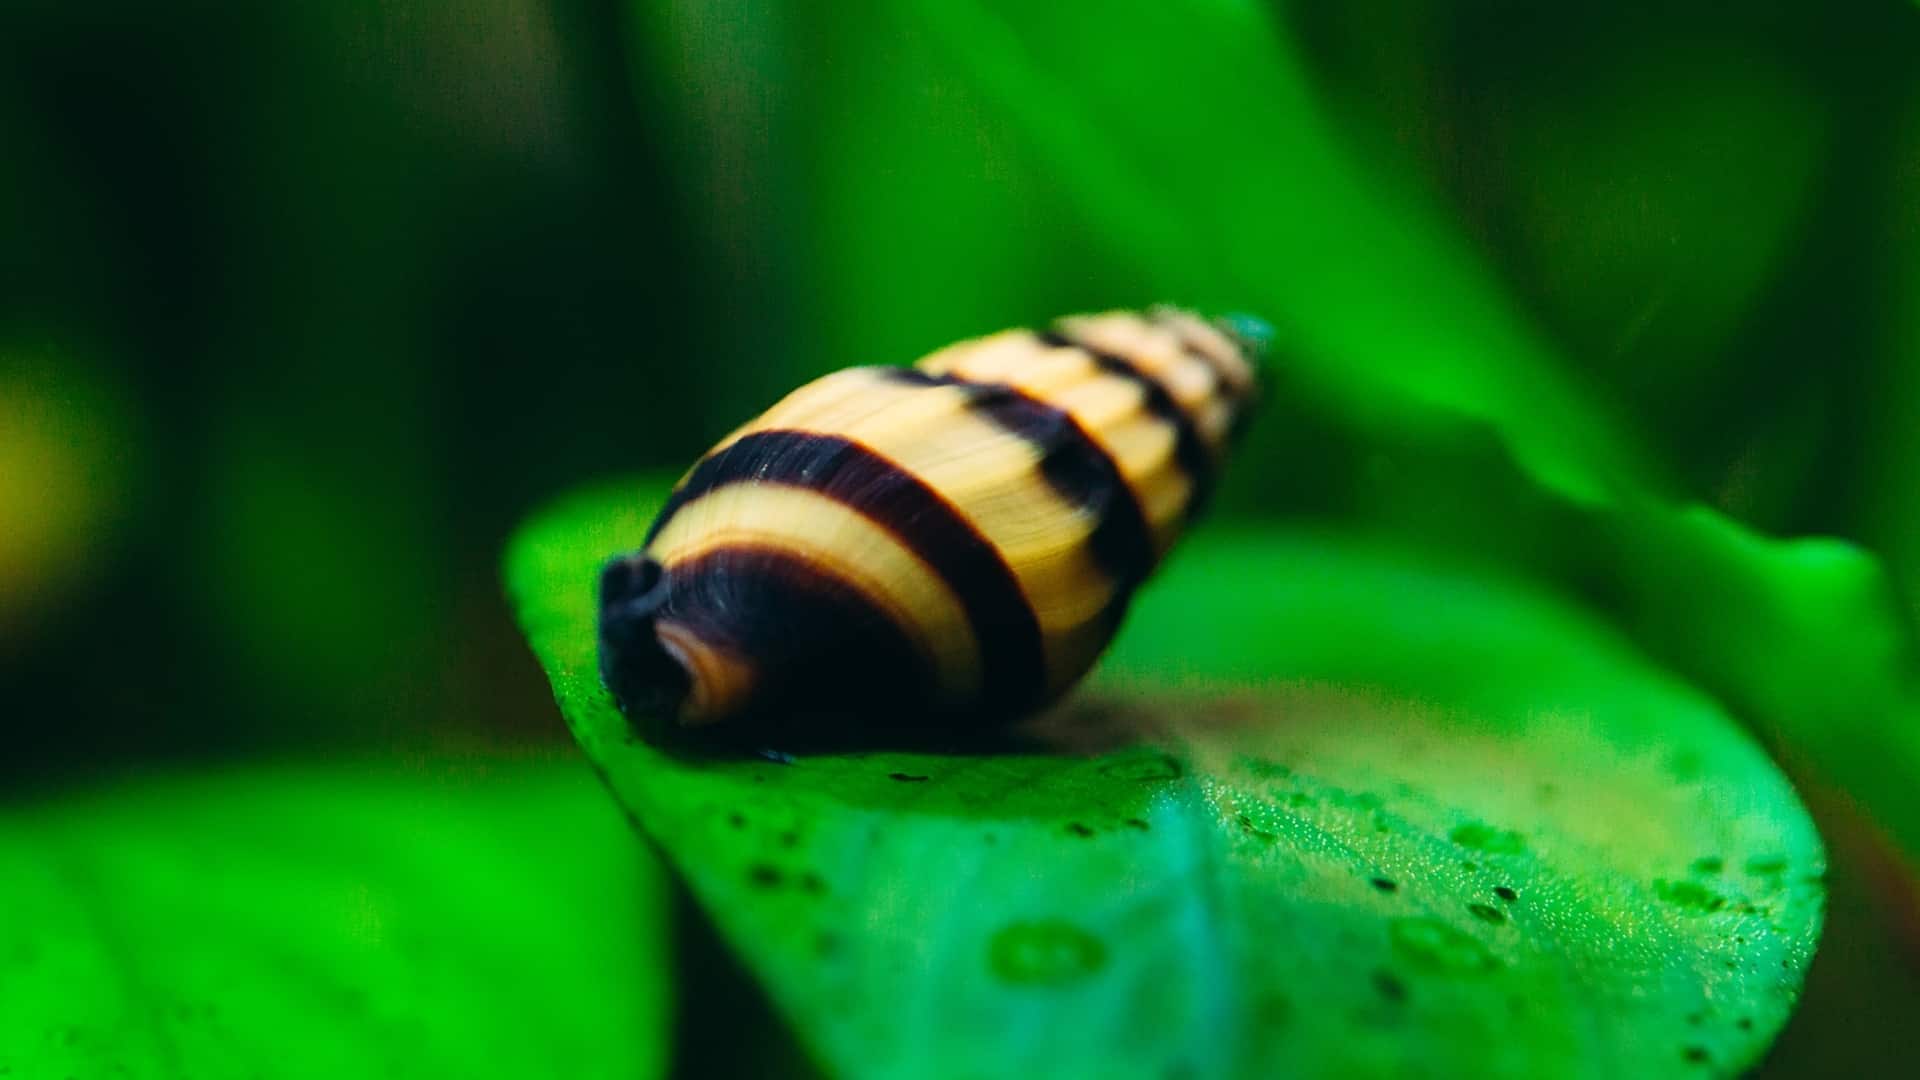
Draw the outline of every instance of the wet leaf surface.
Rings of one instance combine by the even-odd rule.
[[[584,492],[538,517],[508,554],[509,591],[577,736],[823,1065],[846,1075],[1218,1075],[1250,1070],[1313,1074],[1682,1075],[1731,1070],[1753,1062],[1790,1011],[1819,931],[1824,854],[1788,784],[1715,702],[1656,667],[1604,623],[1526,584],[1351,533],[1290,529],[1197,537],[1145,592],[1097,683],[1024,731],[1021,749],[807,754],[786,765],[758,758],[672,754],[635,737],[598,683],[591,589],[601,559],[637,544],[664,488],[656,482]]]

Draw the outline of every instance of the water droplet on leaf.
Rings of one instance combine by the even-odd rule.
[[[1056,986],[1075,982],[1092,974],[1105,965],[1106,951],[1100,940],[1077,926],[1063,920],[1049,919],[1010,924],[994,934],[989,946],[989,960],[992,971],[1002,981],[1019,985]]]
[[[1511,830],[1500,829],[1482,822],[1470,822],[1454,828],[1449,835],[1453,842],[1472,849],[1492,854],[1522,854],[1526,849],[1524,836]]]
[[[1491,971],[1499,967],[1499,961],[1475,938],[1437,919],[1427,917],[1398,918],[1389,923],[1389,935],[1395,952],[1407,960],[1428,970],[1451,973],[1474,973]]]
[[[1654,881],[1654,888],[1657,895],[1666,902],[1696,913],[1707,913],[1720,910],[1726,903],[1726,899],[1694,881],[1668,881],[1663,879]]]

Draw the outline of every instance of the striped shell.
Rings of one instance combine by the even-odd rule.
[[[690,469],[654,522],[641,551],[611,560],[601,581],[601,661],[606,683],[630,716],[696,725],[779,716],[1007,717],[1045,705],[1084,676],[1114,635],[1130,597],[1200,507],[1256,390],[1251,353],[1264,330],[1250,319],[1211,324],[1183,311],[1066,317],[1045,331],[1012,330],[943,348],[910,368],[861,366],[807,384],[721,442]]]

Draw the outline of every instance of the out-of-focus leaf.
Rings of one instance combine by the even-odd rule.
[[[1790,759],[1802,744],[1820,748],[1818,756],[1802,753],[1800,785],[1832,850],[1834,870],[1828,928],[1809,975],[1805,1001],[1768,1058],[1762,1076],[1896,1075],[1912,1065],[1905,1045],[1884,1033],[1902,1030],[1920,1010],[1920,783],[1920,708],[1908,659],[1906,693],[1889,695],[1875,669],[1901,671],[1900,644],[1883,636],[1890,609],[1904,609],[1909,622],[1920,615],[1920,323],[1920,306],[1896,298],[1920,296],[1920,217],[1910,196],[1920,172],[1920,96],[1910,95],[1877,223],[1890,263],[1874,267],[1884,282],[1890,324],[1879,328],[1878,354],[1857,483],[1865,504],[1856,526],[1885,556],[1899,600],[1893,599],[1878,567],[1834,544],[1812,544],[1771,552],[1745,543],[1738,568],[1713,581],[1701,604],[1737,603],[1741,608],[1726,634],[1694,644],[1717,654],[1722,664],[1768,669],[1767,680],[1811,705],[1802,728],[1780,742]],[[1808,651],[1770,666],[1749,655],[1765,648],[1762,626],[1780,627],[1791,619]],[[1789,558],[1802,564],[1796,579],[1765,569],[1769,553],[1786,569]],[[1825,592],[1808,587],[1816,577],[1831,583]],[[1680,605],[1670,599],[1655,608],[1668,614]]]
[[[1920,212],[1911,196],[1920,175],[1920,93],[1918,89],[1906,104],[1903,131],[1891,154],[1891,176],[1885,190],[1886,210],[1884,218],[1890,258],[1885,270],[1891,301],[1885,306],[1890,318],[1880,335],[1883,351],[1874,398],[1877,407],[1870,419],[1870,452],[1862,457],[1868,486],[1867,518],[1862,524],[1887,555],[1904,588],[1907,611],[1920,620],[1920,301]]]
[[[724,425],[791,385],[803,369],[809,336],[795,333],[795,313],[814,302],[805,285],[818,276],[797,236],[811,219],[805,212],[810,194],[793,148],[798,94],[839,74],[788,47],[792,21],[805,10],[770,0],[706,0],[700,4],[627,3],[628,38],[641,106],[653,118],[684,207],[693,244],[716,255],[675,271],[719,277],[707,286],[722,296],[722,308],[741,316],[709,321],[700,327],[703,375],[689,384],[700,389],[674,410]]]
[[[1044,320],[1087,301],[1110,305],[1125,296],[1124,264],[1108,258],[1051,174],[1050,163],[1029,153],[1024,130],[1008,121],[994,99],[951,62],[940,40],[909,14],[882,4],[855,5],[860,17],[820,7],[796,14],[791,47],[797,57],[831,57],[806,84],[806,141],[800,149],[813,194],[810,211],[799,223],[808,233],[810,271],[803,284],[818,340],[794,343],[814,371],[856,363],[895,361],[1009,320]]]
[[[1561,493],[1588,502],[1627,486],[1657,483],[1657,469],[1603,401],[1556,366],[1553,355],[1421,192],[1362,168],[1323,120],[1299,63],[1263,5],[1216,0],[1166,4],[1130,0],[1103,8],[1096,21],[1074,6],[875,0],[883,9],[904,11],[945,45],[968,76],[1023,123],[1035,148],[1098,231],[1163,296],[1218,310],[1248,308],[1275,322],[1303,385],[1385,426],[1406,421],[1405,404],[1490,423],[1534,476]]]
[[[1675,49],[1668,41],[1648,40],[1636,52],[1610,57],[1604,70],[1571,72],[1558,86],[1565,92],[1512,103],[1516,211],[1527,225],[1514,231],[1523,248],[1528,289],[1550,308],[1589,362],[1611,369],[1610,379],[1644,416],[1693,397],[1714,372],[1729,362],[1726,341],[1781,264],[1781,255],[1801,219],[1822,154],[1823,118],[1795,73],[1756,49]]]
[[[574,731],[822,1063],[852,1075],[1392,1074],[1411,1068],[1482,1076],[1681,1075],[1753,1062],[1789,1011],[1819,929],[1824,855],[1787,782],[1712,701],[1662,672],[1601,623],[1516,581],[1348,534],[1304,531],[1195,541],[1139,603],[1107,675],[1108,696],[1085,696],[1043,725],[1038,737],[1072,744],[1121,737],[1102,752],[1034,751],[976,756],[886,752],[810,755],[791,763],[671,755],[634,737],[597,678],[592,581],[604,557],[637,545],[665,487],[620,485],[576,496],[527,525],[508,553],[508,588]]]
[[[571,761],[400,769],[384,766],[275,767],[193,776],[135,779],[56,801],[0,812],[0,1075],[176,1077],[656,1076],[665,1072],[667,992],[659,876],[587,769]]]

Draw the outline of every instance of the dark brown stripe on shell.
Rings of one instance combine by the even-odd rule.
[[[1151,317],[1155,324],[1171,332],[1183,349],[1213,370],[1218,385],[1232,403],[1232,413],[1227,434],[1227,445],[1236,446],[1242,441],[1258,407],[1261,383],[1256,360],[1242,352],[1242,356],[1253,370],[1241,377],[1246,381],[1237,385],[1215,355],[1190,338],[1177,326],[1168,321],[1164,314],[1155,312]]]
[[[1026,441],[1037,450],[1041,475],[1063,499],[1092,513],[1098,521],[1087,542],[1095,559],[1122,592],[1138,586],[1156,563],[1152,535],[1144,509],[1115,462],[1068,412],[1005,383],[975,381],[955,374],[936,375],[912,368],[891,369],[886,376],[896,382],[924,386],[961,386],[967,391],[969,408],[1002,429]]]
[[[1034,331],[1040,342],[1051,347],[1077,349],[1089,355],[1104,372],[1138,383],[1144,391],[1144,406],[1150,414],[1173,426],[1176,433],[1175,460],[1192,484],[1192,493],[1186,508],[1186,516],[1190,519],[1201,511],[1212,490],[1215,464],[1212,455],[1193,421],[1160,381],[1147,374],[1125,357],[1093,347],[1056,328]]]
[[[680,507],[719,487],[737,483],[777,484],[803,488],[840,502],[890,531],[938,573],[962,603],[980,651],[982,696],[987,704],[1021,708],[1038,701],[1046,683],[1044,645],[1040,626],[1017,578],[997,549],[947,499],[928,484],[868,447],[841,436],[796,430],[765,430],[747,434],[700,462],[670,498],[647,535],[648,544]]]
[[[1185,353],[1204,364],[1214,376],[1217,385],[1229,399],[1240,397],[1245,389],[1215,354],[1190,337],[1183,329],[1171,320],[1166,312],[1154,311],[1147,316],[1153,324],[1171,334]]]

